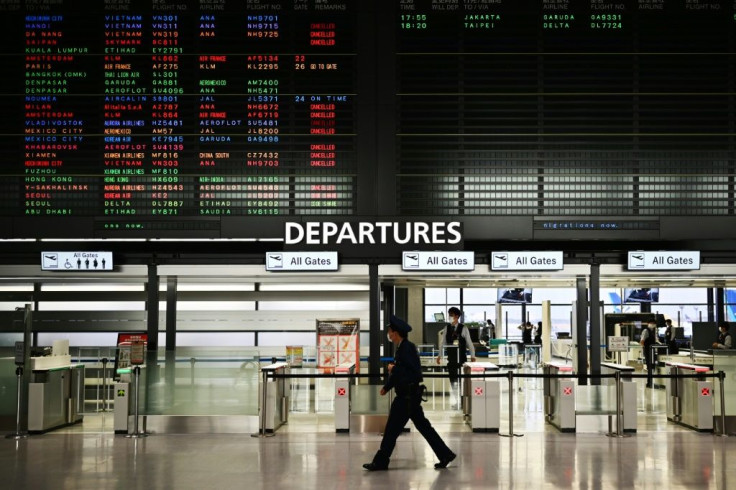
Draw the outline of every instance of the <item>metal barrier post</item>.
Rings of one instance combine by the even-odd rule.
[[[17,381],[17,399],[16,422],[16,429],[15,433],[8,434],[6,437],[8,439],[20,440],[28,437],[28,433],[21,430],[21,409],[22,387],[22,383],[23,367],[19,365],[16,369]]]
[[[101,361],[103,367],[102,388],[103,405],[102,406],[101,412],[108,412],[108,401],[107,378],[107,368],[108,358],[102,358]]]
[[[621,375],[620,371],[615,371],[616,395],[616,400],[617,422],[617,429],[616,433],[617,437],[623,437],[623,432],[622,428],[623,422],[622,409],[623,411],[622,402],[622,396]]]
[[[617,426],[615,434],[610,426],[610,418],[609,421],[609,432],[606,436],[620,438],[629,437],[623,433],[623,389],[620,371],[616,371],[614,375],[616,390],[616,424]]]
[[[140,433],[138,429],[139,409],[139,394],[140,366],[135,366],[133,370],[135,379],[135,392],[134,401],[135,405],[134,410],[134,432],[131,434],[126,434],[125,437],[128,438],[138,438],[147,437],[148,435],[145,431]]]
[[[498,434],[504,437],[522,437],[524,434],[515,434],[513,430],[513,395],[514,391],[513,384],[513,372],[508,370],[507,374],[507,378],[509,382],[509,434]]]
[[[724,386],[723,385],[725,374],[722,370],[718,372],[719,384],[720,397],[721,423],[721,433],[718,435],[721,437],[728,437],[726,430],[725,404]]]
[[[260,414],[260,427],[259,432],[250,435],[252,437],[271,437],[275,436],[275,432],[269,433],[268,434],[266,426],[267,408],[267,393],[268,371],[262,370],[263,375],[262,386],[262,394],[260,402],[259,410]]]

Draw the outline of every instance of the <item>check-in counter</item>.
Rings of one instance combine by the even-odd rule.
[[[563,432],[575,432],[576,428],[575,399],[575,380],[572,378],[568,379],[564,378],[544,378],[545,412],[547,421],[552,425],[556,427]],[[555,363],[548,363],[544,365],[544,374],[570,374],[573,370],[572,366]]]
[[[463,379],[463,413],[469,417],[468,422],[474,432],[498,432],[500,424],[500,380],[495,377],[491,379],[479,378],[469,378]],[[463,365],[463,374],[470,374],[477,375],[498,372],[498,366],[488,362],[468,362]]]
[[[636,371],[633,366],[605,362],[601,362],[601,375],[614,374],[617,372],[621,373],[622,419],[622,432],[637,432],[637,393],[636,384],[630,376]],[[609,387],[609,399],[616,400],[616,382],[615,378],[603,378],[600,383]]]
[[[707,378],[678,378],[667,378],[666,385],[666,403],[667,419],[678,424],[700,431],[709,432],[713,430],[713,401],[714,383]],[[710,372],[709,367],[691,364],[668,362],[667,366],[671,375],[683,375],[704,374]]]
[[[43,432],[82,421],[83,417],[81,408],[83,403],[84,375],[84,365],[78,364],[46,369],[33,369],[29,385],[28,412],[28,432]]]

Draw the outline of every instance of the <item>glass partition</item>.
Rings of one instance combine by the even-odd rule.
[[[736,416],[736,350],[724,351],[713,350],[713,360],[714,372],[724,371],[725,375],[723,383],[725,398],[725,416]],[[720,382],[717,378],[713,378],[714,386],[714,413],[717,417],[721,415],[720,391]]]
[[[389,394],[382,396],[380,395],[381,385],[373,385],[364,384],[351,387],[351,413],[355,415],[384,415],[388,414],[390,405],[391,398]]]
[[[16,414],[17,406],[17,384],[16,367],[13,357],[4,357],[0,359],[0,416],[1,426],[5,426],[6,429],[15,429]]]
[[[260,373],[259,350],[247,348],[202,347],[200,348],[180,348],[173,352],[159,351],[156,365],[146,365],[141,374],[141,391],[140,410],[142,415],[258,415],[258,401]]]
[[[114,367],[117,348],[109,346],[101,347],[79,347],[70,347],[69,351],[73,363],[84,364],[84,384],[83,399],[78,410],[82,413],[88,413],[106,411],[112,411],[112,406],[115,374]]]
[[[575,404],[576,414],[581,415],[607,415],[616,411],[616,390],[615,383],[606,379],[601,379],[602,385],[577,385],[575,393]]]

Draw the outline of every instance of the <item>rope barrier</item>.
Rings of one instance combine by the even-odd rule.
[[[273,379],[306,378],[374,378],[378,376],[383,376],[380,374],[371,374],[349,373],[340,374],[330,373],[310,373],[279,374],[271,372],[267,376]],[[565,378],[606,379],[612,379],[616,377],[616,373],[608,374],[587,374],[583,375],[575,374],[548,374],[526,373],[513,373],[514,378],[542,378],[546,379]],[[696,378],[719,378],[719,372],[712,372],[710,373],[686,374],[679,374],[675,375],[667,374],[654,374],[650,376],[653,378],[669,378],[673,379]],[[513,371],[509,371],[501,373],[497,372],[473,374],[459,374],[457,378],[468,379],[491,378],[508,378],[508,373]],[[447,373],[422,373],[423,378],[447,378]],[[646,379],[648,374],[633,374],[621,373],[621,379],[634,378],[639,378]]]

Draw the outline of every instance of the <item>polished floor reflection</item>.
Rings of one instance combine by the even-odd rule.
[[[519,438],[506,438],[491,434],[450,431],[452,424],[436,423],[446,441],[458,454],[458,459],[446,470],[433,470],[434,455],[419,434],[412,432],[400,437],[389,472],[366,473],[360,465],[370,460],[380,441],[379,434],[357,434],[343,435],[306,429],[300,421],[293,421],[273,438],[261,439],[240,435],[154,435],[137,441],[103,432],[65,431],[36,436],[24,441],[0,440],[0,470],[4,476],[3,488],[53,489],[66,488],[98,490],[102,488],[173,489],[228,488],[297,488],[301,489],[352,488],[591,488],[598,489],[639,488],[734,488],[736,480],[733,464],[736,459],[736,439],[691,432],[641,432],[633,437],[617,439],[600,434],[561,434],[553,431],[531,432]]]
[[[514,387],[511,411],[507,382],[502,383],[500,434],[508,434],[512,415],[514,432],[524,436],[511,438],[485,433],[473,433],[459,411],[451,408],[457,404],[457,396],[434,396],[424,405],[429,419],[458,457],[447,470],[434,470],[434,453],[416,431],[400,436],[389,471],[368,473],[361,466],[370,460],[380,444],[380,434],[335,434],[333,413],[315,411],[319,404],[305,402],[306,411],[290,413],[289,421],[271,438],[251,438],[247,427],[239,434],[154,434],[138,440],[113,435],[113,413],[107,412],[86,415],[83,423],[19,441],[0,439],[0,470],[4,476],[0,489],[200,489],[241,488],[248,489],[396,489],[545,488],[605,489],[638,488],[676,489],[708,488],[721,489],[736,488],[736,438],[691,431],[666,420],[664,390],[646,389],[642,381],[637,388],[637,434],[624,438],[608,437],[608,416],[594,413],[608,403],[602,391],[578,386],[579,405],[591,414],[577,417],[577,434],[562,434],[544,421],[544,400],[541,379],[520,379]]]

